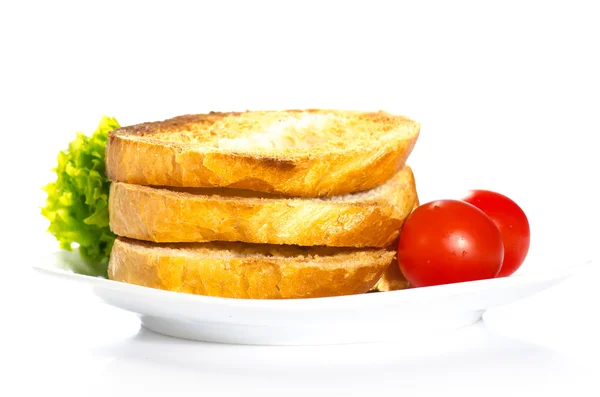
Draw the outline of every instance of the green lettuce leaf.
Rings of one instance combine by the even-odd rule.
[[[42,189],[48,194],[42,213],[50,222],[48,231],[59,241],[61,249],[72,251],[76,248],[87,266],[77,266],[76,272],[94,276],[107,276],[108,259],[116,236],[109,229],[108,200],[110,182],[106,175],[105,166],[105,152],[109,131],[121,127],[116,119],[103,116],[95,132],[89,137],[78,131],[75,139],[69,144],[68,149],[58,154],[58,166],[53,170],[57,175],[56,181],[48,184]]]

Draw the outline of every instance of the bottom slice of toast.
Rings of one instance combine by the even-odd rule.
[[[156,244],[120,237],[114,243],[109,264],[108,273],[109,279],[153,288],[186,293],[221,297],[263,299],[306,298],[359,294],[369,291],[378,281],[383,273],[394,260],[396,252],[386,248],[349,248],[288,246],[229,242]]]

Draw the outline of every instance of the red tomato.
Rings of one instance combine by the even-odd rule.
[[[471,190],[463,200],[479,208],[491,218],[499,229],[502,237],[504,248],[504,260],[500,271],[497,277],[503,277],[511,275],[522,265],[528,252],[530,244],[530,229],[528,219],[523,210],[511,199],[501,194],[495,192],[484,190]]]
[[[504,253],[501,235],[493,221],[479,209],[472,205],[460,200],[439,200],[422,205],[413,211],[403,226],[398,245],[398,259],[402,273],[413,286],[419,287],[494,278],[500,270]]]

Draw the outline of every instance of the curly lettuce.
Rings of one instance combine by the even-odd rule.
[[[106,277],[109,256],[116,236],[110,231],[109,225],[108,202],[110,183],[105,171],[105,152],[109,131],[121,127],[116,119],[103,116],[95,132],[90,137],[78,131],[75,139],[70,143],[67,150],[61,151],[58,155],[58,166],[53,170],[57,175],[56,181],[46,185],[43,189],[47,194],[45,206],[41,212],[50,222],[48,230],[60,243],[60,248],[69,251],[77,249],[86,266],[78,266],[74,271],[88,275]]]

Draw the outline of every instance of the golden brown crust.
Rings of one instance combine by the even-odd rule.
[[[148,287],[185,293],[213,296],[237,298],[267,299],[308,298],[358,294],[366,292],[375,284],[394,257],[394,252],[383,249],[345,249],[321,247],[300,248],[296,247],[254,245],[239,243],[169,244],[155,244],[121,238],[117,238],[111,253],[108,272],[110,279]]]
[[[390,265],[386,268],[381,277],[376,284],[372,289],[374,291],[384,292],[407,289],[412,287],[411,286],[402,273],[396,258]]]
[[[400,268],[397,256],[396,256],[393,262],[388,266],[376,284],[371,290],[372,291],[386,292],[391,291],[407,289],[412,287],[411,285],[402,273]],[[397,249],[398,245],[398,239],[388,249]],[[420,204],[418,196],[413,209],[414,211]]]
[[[409,215],[417,200],[414,176],[410,167],[406,166],[387,183],[371,191],[330,199],[304,199],[248,197],[248,190],[236,194],[246,193],[246,197],[232,195],[226,188],[214,194],[198,194],[112,182],[109,198],[110,227],[115,234],[136,239],[157,242],[183,242],[238,241],[250,243],[287,244],[306,246],[320,245],[336,247],[386,247],[397,237],[405,219]]]
[[[107,149],[107,172],[110,180],[142,185],[200,187],[227,187],[275,193],[299,197],[327,197],[367,190],[384,183],[403,167],[419,136],[420,125],[412,120],[382,112],[359,112],[324,110],[291,111],[279,112],[212,113],[205,115],[187,115],[159,122],[141,124],[115,130],[110,133]],[[318,120],[311,124],[305,121],[315,117],[327,117],[322,122]]]

